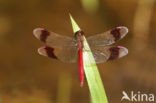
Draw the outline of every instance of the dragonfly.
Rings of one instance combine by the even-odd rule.
[[[80,30],[76,32],[74,37],[73,38],[55,33],[43,28],[38,28],[34,29],[33,33],[35,37],[46,44],[46,45],[39,48],[38,51],[39,54],[45,56],[62,61],[63,62],[70,63],[74,63],[78,61],[79,61],[79,71],[80,85],[83,86],[84,76],[83,57],[83,52],[85,51],[84,42],[84,32],[81,30]],[[120,58],[128,54],[128,49],[122,46],[109,46],[112,44],[122,39],[128,32],[128,28],[124,26],[118,26],[107,31],[99,34],[93,35],[87,38],[86,39],[88,43],[94,58],[96,63],[101,63]]]

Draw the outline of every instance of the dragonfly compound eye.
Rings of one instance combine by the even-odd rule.
[[[84,32],[81,30],[80,30],[76,32],[75,35],[80,36],[84,35]]]

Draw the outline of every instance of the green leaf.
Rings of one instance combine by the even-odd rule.
[[[74,34],[75,33],[81,29],[79,27],[72,17],[70,13],[69,16],[70,14],[70,17],[73,29]]]
[[[95,62],[93,55],[87,42],[85,36],[84,37],[84,44],[83,57],[84,65],[84,69],[88,84],[91,95],[92,102],[95,103],[108,103],[105,91],[103,85],[100,75],[98,71],[98,69]],[[80,29],[79,27],[74,20],[70,14],[70,16],[72,25],[74,33],[77,31],[81,30]]]

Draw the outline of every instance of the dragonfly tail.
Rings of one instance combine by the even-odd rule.
[[[84,77],[84,73],[83,60],[83,51],[81,50],[79,50],[79,70],[80,84],[81,88],[83,85]]]

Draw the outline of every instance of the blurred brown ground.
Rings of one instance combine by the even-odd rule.
[[[141,93],[152,93],[156,94],[156,34],[156,4],[155,0],[99,0],[94,9],[89,11],[85,9],[86,4],[82,6],[83,2],[74,0],[29,0],[25,1],[19,0],[0,0],[0,76],[0,102],[5,103],[90,103],[90,96],[86,80],[83,88],[80,88],[78,73],[78,64],[68,64],[41,56],[37,52],[37,48],[45,45],[35,38],[32,33],[33,29],[39,27],[43,27],[66,36],[73,36],[72,29],[68,13],[71,13],[76,21],[87,36],[93,35],[97,33],[100,33],[114,27],[121,25],[127,26],[129,29],[129,33],[124,39],[117,43],[117,45],[121,45],[127,47],[129,50],[129,54],[125,57],[114,61],[101,64],[98,65],[108,99],[109,103],[120,103],[123,90],[130,92],[131,91],[141,91]],[[92,7],[90,3],[88,7]]]

